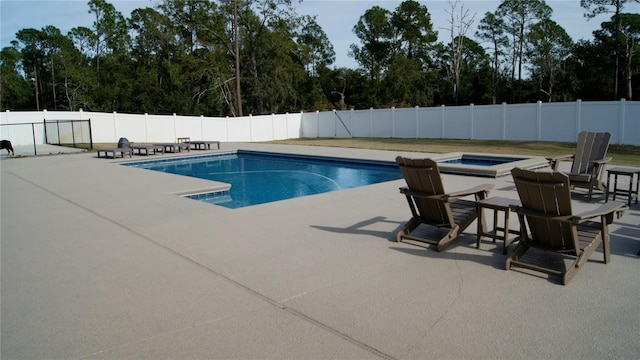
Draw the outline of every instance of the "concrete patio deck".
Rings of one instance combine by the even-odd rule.
[[[505,271],[501,244],[484,241],[480,250],[475,248],[475,222],[447,253],[394,242],[396,230],[411,216],[405,200],[398,190],[403,180],[233,210],[182,198],[178,194],[216,188],[213,182],[117,165],[130,159],[97,159],[95,152],[55,156],[5,159],[1,161],[1,251],[1,359],[434,359],[636,359],[640,353],[640,257],[640,206],[636,204],[611,226],[612,262],[604,265],[600,248],[568,285],[525,271]],[[222,150],[240,148],[388,160],[399,154],[425,158],[428,154],[257,144],[222,144]],[[444,175],[446,189],[452,191],[487,182],[496,185],[490,195],[517,198],[510,176],[496,179]],[[585,210],[605,200],[600,195],[590,204],[576,197],[574,211]]]

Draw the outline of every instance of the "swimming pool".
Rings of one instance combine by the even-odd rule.
[[[234,209],[254,205],[368,185],[403,178],[395,163],[360,161],[354,160],[243,151],[230,153],[174,158],[158,160],[123,163],[124,165],[217,181],[230,184],[229,190],[184,195],[189,198]]]

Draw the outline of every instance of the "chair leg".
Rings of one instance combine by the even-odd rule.
[[[608,226],[605,219],[601,219],[602,223],[601,234],[603,251],[604,263],[607,264],[611,261],[610,256],[610,239]]]
[[[455,225],[447,234],[447,235],[440,239],[438,242],[437,248],[438,252],[440,252],[444,251],[449,244],[455,239],[457,238],[459,230],[459,226]]]
[[[403,237],[406,235],[408,235],[419,226],[419,222],[413,218],[407,222],[403,228],[403,229],[398,232],[396,238],[396,242],[401,242]]]
[[[530,248],[530,246],[521,241],[516,248],[511,256],[508,257],[505,266],[505,270],[510,270],[512,260],[513,261],[518,261],[521,256]]]
[[[567,285],[579,269],[578,263],[582,262],[582,258],[584,254],[585,253],[581,254],[579,258],[574,261],[565,271],[562,278],[562,285]]]

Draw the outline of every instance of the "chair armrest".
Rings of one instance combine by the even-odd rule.
[[[540,212],[526,209],[520,206],[513,206],[511,210],[515,211],[518,215],[522,215],[530,217],[545,219],[563,222],[570,222],[573,217],[572,215],[553,216]]]
[[[549,164],[553,171],[558,171],[559,163],[561,161],[566,160],[573,159],[575,155],[571,154],[564,154],[566,155],[561,155],[550,157],[546,157],[546,159],[549,163]]]
[[[601,179],[603,175],[604,165],[610,161],[612,160],[611,156],[606,158],[589,161],[592,165],[593,163],[592,174],[595,177],[593,178],[599,180]]]
[[[600,165],[605,164],[612,160],[612,158],[610,157],[606,157],[608,158],[598,159],[590,161],[592,163]]]
[[[628,206],[624,203],[612,201],[613,202],[608,202],[601,205],[598,208],[580,213],[572,216],[571,221],[578,224],[592,218],[600,216],[605,216],[609,225],[613,220],[613,214],[616,213],[618,219],[621,217],[624,211],[628,209]]]
[[[493,184],[482,184],[469,189],[467,189],[445,194],[445,199],[463,197],[471,195],[481,195],[481,198],[485,198],[488,193],[494,186]]]
[[[575,155],[573,154],[564,154],[566,155],[561,155],[549,157],[546,157],[546,158],[549,162],[554,161],[560,161],[564,160],[573,159]]]
[[[406,187],[402,187],[398,189],[401,191],[399,192],[407,196],[411,196],[423,198],[429,198],[441,200],[445,200],[447,195],[443,194],[431,194],[415,191],[410,189]]]
[[[432,194],[415,191],[408,188],[404,187],[399,188],[400,192],[401,193],[407,196],[411,196],[423,198],[428,198],[440,200],[447,201],[451,198],[457,198],[472,195],[480,196],[481,199],[485,198],[488,193],[488,191],[495,186],[492,184],[482,184],[466,190],[463,190],[451,193],[441,194]]]

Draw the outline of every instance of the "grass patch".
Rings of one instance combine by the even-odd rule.
[[[397,151],[433,153],[466,152],[471,153],[484,153],[537,156],[554,156],[575,153],[576,143],[528,141],[463,140],[459,139],[419,139],[363,138],[336,139],[332,138],[303,138],[273,141],[269,143],[279,144],[313,146],[320,146],[354,148]],[[628,145],[610,145],[607,156],[613,158],[609,165],[640,166],[640,147]]]

